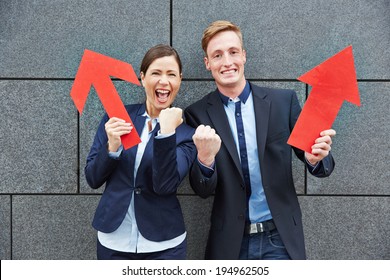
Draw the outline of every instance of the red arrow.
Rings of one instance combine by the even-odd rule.
[[[122,119],[129,123],[133,124],[114,86],[110,76],[113,76],[140,86],[139,81],[131,65],[124,62],[86,49],[81,60],[70,94],[80,114],[81,115],[89,93],[91,86],[94,86],[97,93],[109,117],[117,117]],[[130,133],[122,136],[121,138],[123,146],[126,149],[131,148],[141,142],[140,138],[136,130],[134,128]]]
[[[311,147],[319,136],[320,132],[327,129],[330,129],[341,107],[344,100],[348,101],[360,107],[360,101],[353,57],[352,46],[349,46],[298,78],[299,80],[312,86],[312,89],[293,130],[288,141],[289,144],[307,152],[311,153]]]

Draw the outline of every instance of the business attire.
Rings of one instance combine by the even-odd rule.
[[[162,252],[176,247],[185,248],[186,231],[180,204],[176,196],[176,192],[183,179],[187,174],[196,156],[196,149],[191,138],[195,130],[184,123],[177,127],[175,133],[167,135],[158,135],[159,125],[156,119],[153,120],[152,129],[148,130],[148,122],[152,121],[146,112],[145,103],[125,106],[142,141],[141,143],[127,150],[122,149],[115,153],[109,153],[107,149],[108,138],[105,129],[105,124],[109,118],[105,115],[100,124],[87,159],[85,173],[88,184],[93,188],[99,188],[105,183],[105,189],[96,210],[92,225],[98,232],[98,256],[102,251],[102,258],[108,258],[106,247],[116,252],[124,252],[130,255],[150,257],[156,252]],[[172,254],[169,258],[183,258],[183,249],[179,255]]]
[[[276,235],[280,236],[278,241],[291,259],[306,259],[301,212],[292,177],[292,152],[287,140],[301,111],[295,92],[291,90],[263,88],[247,82],[244,91],[235,101],[223,96],[217,89],[185,109],[186,123],[196,128],[199,124],[210,125],[222,139],[221,147],[216,156],[213,168],[207,168],[198,161],[192,167],[190,173],[190,183],[195,192],[204,198],[215,194],[211,218],[211,225],[206,250],[206,259],[238,259],[244,254],[250,254],[246,250],[248,236],[257,233],[267,232],[269,236]],[[317,177],[325,177],[330,175],[334,167],[334,160],[330,154],[315,166],[311,166],[304,158],[304,151],[294,148],[294,152],[300,160],[304,161],[310,173]]]

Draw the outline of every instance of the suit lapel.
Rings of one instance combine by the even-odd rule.
[[[237,150],[228,120],[226,114],[223,103],[222,103],[217,91],[216,91],[210,96],[209,103],[209,107],[207,108],[207,112],[210,118],[214,128],[216,132],[220,137],[222,141],[222,143],[226,148],[232,159],[237,168],[242,176],[242,171],[240,162]]]
[[[159,132],[160,126],[158,122],[155,127],[151,133],[149,140],[146,146],[138,168],[137,174],[141,172],[142,173],[143,173],[144,165],[148,162],[153,160],[153,147],[154,139],[157,135],[158,130]]]
[[[266,94],[258,87],[252,85],[252,90],[254,105],[256,124],[257,142],[258,146],[258,150],[260,162],[262,164],[264,159],[264,155],[267,135],[269,121],[270,105],[270,101],[266,99]]]
[[[132,114],[130,114],[130,116],[133,122],[134,127],[140,136],[142,133],[142,131],[144,127],[145,123],[146,116],[142,116],[145,112],[145,106],[143,103],[143,105],[139,107],[137,111]],[[129,170],[134,170],[134,166],[136,155],[138,149],[138,145],[136,145],[129,150],[130,164]]]

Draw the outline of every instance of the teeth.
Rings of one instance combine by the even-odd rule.
[[[228,74],[233,73],[236,71],[234,69],[230,70],[222,71],[223,74]]]
[[[167,95],[169,95],[170,91],[169,90],[165,90],[160,89],[156,90],[156,93],[159,98],[160,96],[163,97]]]

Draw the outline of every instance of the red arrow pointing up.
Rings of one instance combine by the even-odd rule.
[[[81,115],[91,87],[93,85],[107,113],[110,118],[115,117],[121,118],[127,122],[133,124],[111,80],[110,76],[113,76],[140,86],[140,84],[137,77],[131,65],[122,61],[118,60],[112,58],[86,49],[83,56],[71,90],[70,95]],[[122,143],[125,149],[131,148],[141,142],[137,131],[134,129],[128,134],[121,136]]]
[[[319,137],[320,132],[331,127],[341,107],[344,99],[360,107],[360,101],[352,50],[352,46],[349,46],[298,78],[299,80],[312,86],[312,89],[288,141],[289,144],[307,152],[311,153],[311,147],[314,143],[315,139]]]

